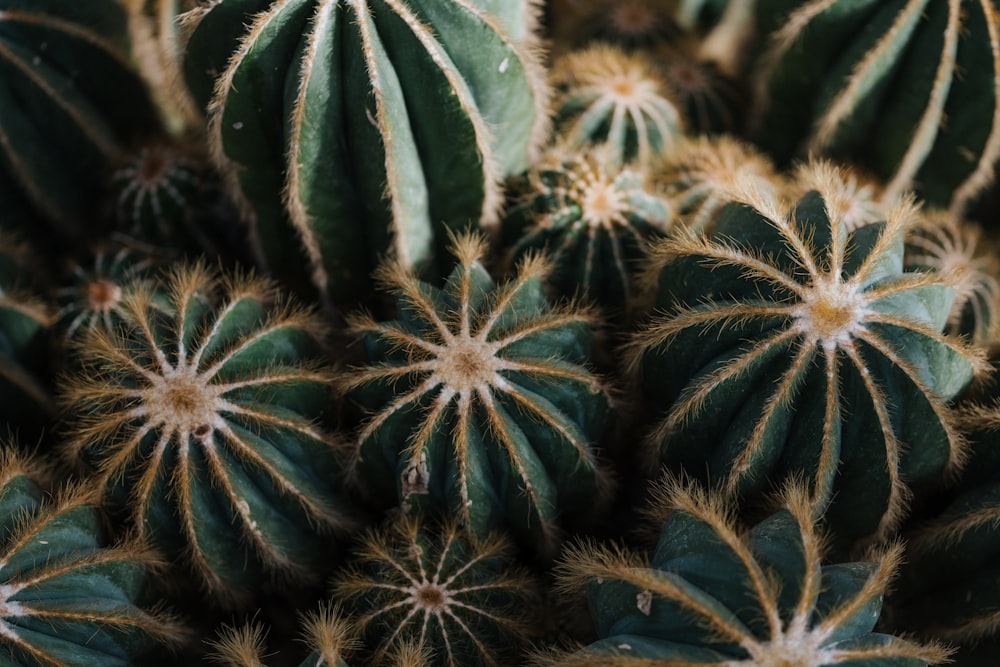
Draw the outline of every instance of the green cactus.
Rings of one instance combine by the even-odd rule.
[[[61,0],[0,0],[0,190],[6,208],[29,208],[39,214],[67,241],[82,241],[95,214],[107,169],[137,140],[160,131],[157,116],[140,78],[132,69],[127,51],[126,16],[116,0],[95,0],[76,4]]]
[[[699,232],[710,232],[720,211],[742,188],[753,187],[765,192],[777,193],[783,191],[783,181],[768,159],[750,146],[727,136],[699,137],[685,140],[676,151],[659,163],[654,173],[654,180],[660,184],[676,212],[677,223],[686,229]]]
[[[930,483],[961,462],[964,449],[947,402],[986,369],[981,351],[942,333],[955,295],[947,275],[903,271],[903,232],[916,210],[906,202],[888,213],[888,221],[849,232],[842,217],[851,207],[841,199],[843,179],[836,179],[805,196],[791,210],[753,187],[722,212],[712,239],[683,235],[660,246],[653,270],[659,286],[657,305],[662,313],[631,342],[632,361],[648,398],[664,415],[648,437],[650,445],[665,464],[684,467],[734,496],[757,497],[786,476],[804,476],[819,508],[832,501],[827,516],[838,550],[867,535],[887,535],[904,515],[913,484]]]
[[[975,344],[984,346],[996,341],[999,323],[998,316],[1000,309],[1000,263],[995,246],[984,237],[981,226],[939,210],[929,211],[922,215],[908,233],[906,240],[905,263],[910,270],[930,270],[950,275],[955,286],[956,296],[947,324],[949,333],[965,335]]]
[[[442,290],[420,281],[395,262],[382,271],[383,282],[398,295],[399,321],[380,323],[369,317],[354,317],[353,332],[365,336],[370,363],[340,378],[350,400],[371,413],[356,437],[355,470],[374,496],[397,499],[406,509],[418,510],[427,505],[445,507],[472,533],[480,536],[503,524],[544,551],[557,541],[556,515],[593,510],[607,482],[595,448],[610,425],[609,396],[601,380],[585,367],[591,351],[591,313],[571,306],[550,307],[541,288],[548,267],[536,256],[524,261],[514,280],[497,287],[480,263],[486,243],[472,235],[456,240],[454,250],[458,264]]]
[[[140,537],[148,538],[174,558],[182,556],[209,590],[224,603],[254,591],[262,570],[295,579],[315,580],[326,563],[318,533],[348,529],[353,524],[333,489],[338,472],[334,446],[319,423],[330,406],[330,373],[319,357],[322,328],[313,313],[284,301],[266,281],[238,276],[222,280],[199,264],[176,268],[161,289],[169,295],[169,309],[163,309],[157,287],[139,285],[128,291],[121,302],[122,323],[111,332],[96,327],[79,347],[79,369],[64,382],[63,399],[70,427],[66,455],[86,466],[116,517],[127,519]]]
[[[737,79],[723,71],[717,63],[700,57],[683,42],[679,45],[667,43],[654,52],[657,67],[668,89],[671,90],[691,135],[726,133],[737,133],[744,124],[745,96]]]
[[[0,229],[0,397],[0,418],[7,426],[19,429],[24,437],[36,434],[54,415],[54,407],[46,381],[51,366],[49,358],[49,338],[52,321],[51,309],[39,293],[36,270],[39,261],[26,245]]]
[[[161,266],[154,257],[136,247],[120,244],[109,244],[95,250],[90,261],[85,263],[74,263],[71,270],[73,283],[57,290],[55,294],[58,309],[55,314],[55,327],[61,334],[65,345],[80,340],[89,332],[99,327],[111,333],[124,317],[122,299],[132,283],[149,281]]]
[[[782,162],[799,153],[822,154],[862,164],[886,184],[885,195],[890,201],[915,186],[933,205],[950,206],[955,214],[993,180],[994,165],[1000,153],[1000,14],[993,0],[759,0],[760,27],[769,34],[768,45],[758,63],[754,113],[757,139]]]
[[[672,152],[676,147],[683,133],[683,119],[673,92],[668,87],[649,56],[639,53],[628,53],[609,45],[600,44],[564,55],[553,64],[551,78],[555,93],[554,105],[557,131],[568,150],[578,150],[589,144],[607,144],[607,160],[613,165],[633,160],[648,168],[657,159]]]
[[[669,202],[650,184],[646,171],[639,167],[615,167],[604,160],[602,152],[587,149],[577,154],[563,155],[558,151],[540,163],[512,188],[517,192],[504,220],[503,235],[511,247],[510,262],[520,261],[526,254],[548,250],[554,268],[548,281],[558,297],[580,296],[591,300],[609,311],[623,311],[635,295],[634,276],[640,263],[647,255],[649,243],[666,235],[674,218]]]
[[[187,634],[174,618],[158,609],[144,609],[137,603],[148,575],[164,566],[149,549],[131,541],[108,546],[93,491],[82,485],[70,486],[48,499],[45,487],[51,475],[40,462],[16,456],[7,448],[0,456],[0,564],[0,648],[5,664],[20,667],[128,667],[144,655],[163,654],[168,645],[175,644]]]
[[[565,667],[633,667],[718,665],[756,667],[830,667],[834,665],[916,667],[945,661],[949,652],[936,644],[925,645],[872,631],[880,614],[883,595],[900,561],[902,548],[897,544],[872,555],[871,561],[824,565],[823,537],[817,533],[807,491],[791,489],[784,492],[784,507],[746,531],[736,525],[730,509],[722,498],[673,483],[660,487],[660,510],[666,517],[655,551],[649,561],[618,548],[584,544],[568,549],[560,565],[560,588],[570,592],[585,588],[600,639],[578,652],[545,656],[535,664]]]
[[[375,664],[383,664],[384,658],[408,644],[423,647],[433,655],[433,664],[443,667],[494,667],[508,664],[530,632],[536,583],[530,576],[510,566],[509,545],[499,534],[471,542],[454,523],[438,526],[402,516],[386,530],[370,531],[360,543],[355,561],[337,577],[334,588],[337,598],[346,600],[360,615],[359,623]]]
[[[368,278],[380,256],[389,253],[407,268],[433,276],[440,271],[447,230],[496,225],[503,177],[523,172],[547,130],[546,91],[532,40],[511,38],[504,29],[516,16],[531,16],[527,0],[499,4],[482,0],[229,0],[199,8],[187,52],[187,73],[194,95],[209,111],[209,141],[217,163],[244,214],[260,260],[275,273],[305,289],[308,283],[335,304],[354,303],[369,287]],[[479,5],[504,6],[504,15],[490,15]]]

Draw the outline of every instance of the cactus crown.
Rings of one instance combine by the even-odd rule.
[[[586,588],[602,640],[574,654],[543,663],[568,667],[717,664],[775,667],[846,664],[868,660],[886,660],[888,664],[923,664],[944,660],[949,652],[937,644],[920,645],[893,637],[871,633],[881,608],[881,600],[900,560],[903,548],[897,543],[872,554],[870,563],[823,566],[824,540],[817,532],[808,491],[793,484],[781,491],[783,508],[748,531],[738,525],[725,498],[667,478],[656,490],[656,513],[665,518],[659,543],[651,562],[620,548],[578,543],[566,551],[559,567],[558,587],[568,594]]]

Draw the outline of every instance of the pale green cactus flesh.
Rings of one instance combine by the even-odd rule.
[[[514,20],[509,13],[497,19],[469,0],[278,0],[226,0],[203,10],[186,52],[188,77],[197,99],[210,110],[209,139],[218,164],[243,208],[261,260],[274,272],[319,290],[321,296],[339,304],[356,301],[379,257],[388,253],[411,269],[437,275],[447,230],[494,223],[500,199],[499,179],[524,170],[545,128],[543,79],[527,42],[510,37],[502,26]]]
[[[711,240],[692,235],[661,245],[658,307],[663,313],[634,338],[633,349],[647,399],[665,415],[648,439],[662,461],[710,480],[735,496],[752,497],[768,491],[776,481],[797,475],[807,479],[820,507],[833,500],[825,516],[840,547],[871,534],[891,531],[906,511],[910,485],[932,481],[962,462],[962,440],[946,402],[967,386],[975,374],[985,369],[980,351],[942,333],[953,302],[953,288],[943,274],[903,272],[903,229],[915,212],[905,204],[889,213],[887,222],[848,232],[834,195],[811,191],[790,211],[756,189],[724,210]]]

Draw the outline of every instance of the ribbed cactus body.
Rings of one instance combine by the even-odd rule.
[[[745,531],[735,524],[722,502],[675,488],[667,501],[671,514],[663,525],[658,544],[648,562],[621,550],[592,546],[577,547],[565,554],[561,565],[564,588],[585,588],[600,640],[582,650],[545,661],[546,665],[569,667],[629,667],[694,665],[829,667],[833,665],[915,667],[940,663],[948,654],[938,646],[926,646],[873,631],[880,614],[883,595],[898,564],[901,550],[898,546],[877,555],[873,561],[823,565],[823,541],[816,531],[811,509],[802,493],[786,494],[786,507]]]
[[[509,543],[497,534],[481,540],[469,540],[455,524],[440,526],[405,518],[385,530],[369,532],[362,541],[356,559],[338,576],[334,587],[336,598],[345,600],[358,615],[372,664],[390,665],[386,658],[410,646],[420,646],[434,657],[430,663],[442,667],[494,667],[511,664],[531,630],[535,581],[511,566]]]
[[[34,210],[59,231],[63,241],[81,240],[92,222],[107,172],[115,160],[138,138],[158,131],[157,116],[141,81],[128,60],[125,12],[115,0],[72,3],[56,0],[3,0],[0,4],[0,192],[5,202]]]
[[[35,281],[37,261],[25,246],[0,232],[0,397],[0,418],[15,428],[26,429],[24,434],[37,433],[55,413],[45,380],[50,370],[49,329],[52,322],[52,315],[48,305],[37,291]]]
[[[648,53],[627,53],[615,47],[599,44],[564,56],[553,64],[551,78],[554,89],[555,126],[560,139],[570,150],[578,150],[590,144],[605,146],[606,157],[614,165],[636,160],[641,166],[647,166],[675,149],[683,133],[683,119],[676,100]]]
[[[642,167],[617,167],[604,161],[600,152],[585,151],[563,157],[553,156],[513,186],[517,197],[505,216],[503,235],[511,247],[511,261],[518,261],[528,253],[546,251],[554,264],[549,281],[555,294],[562,297],[581,296],[611,311],[622,312],[637,291],[634,282],[639,265],[646,256],[651,242],[666,235],[674,217],[668,201],[657,192]]]
[[[107,546],[95,496],[81,487],[60,494],[49,500],[37,465],[5,455],[0,460],[0,618],[0,651],[9,665],[20,667],[128,667],[143,655],[166,653],[165,643],[177,639],[178,625],[163,615],[143,610],[138,602],[148,575],[158,562],[148,550],[134,545]]]
[[[335,491],[338,468],[332,443],[320,422],[330,408],[329,373],[320,360],[320,331],[313,314],[280,301],[271,286],[257,279],[231,279],[224,282],[201,266],[178,268],[163,287],[170,299],[166,312],[154,287],[134,288],[122,299],[121,322],[111,333],[97,327],[79,350],[79,371],[64,384],[64,401],[73,426],[67,454],[87,465],[115,514],[174,557],[182,556],[218,598],[255,590],[262,570],[302,579],[321,577],[325,560],[319,535],[351,524]]]
[[[666,414],[648,437],[664,463],[681,466],[736,495],[757,496],[788,475],[805,477],[820,507],[832,499],[826,518],[840,547],[868,534],[890,530],[905,513],[910,484],[929,482],[962,461],[962,442],[947,404],[984,366],[979,353],[960,340],[942,335],[955,292],[945,275],[903,271],[903,230],[915,211],[905,205],[890,212],[887,222],[848,232],[842,218],[851,207],[836,198],[840,182],[833,181],[831,194],[812,191],[790,211],[756,190],[724,209],[712,238],[684,237],[660,246],[658,306],[662,313],[632,343],[647,399]]]
[[[965,425],[970,435],[970,455],[968,464],[954,486],[942,500],[941,509],[906,533],[907,544],[906,559],[890,600],[894,629],[931,637],[959,646],[956,663],[964,667],[983,667],[995,663],[1000,647],[1000,446],[1000,405],[995,402],[991,406],[975,408],[966,413],[969,418]]]
[[[781,162],[796,154],[823,154],[864,164],[886,183],[890,199],[913,187],[935,205],[961,207],[993,180],[993,166],[1000,153],[1000,14],[993,0],[861,0],[760,0],[758,12],[761,29],[771,31],[765,52],[759,60],[755,111],[759,139]]]
[[[357,435],[356,470],[377,498],[396,498],[403,507],[416,511],[429,505],[445,508],[475,535],[484,535],[493,527],[504,526],[544,550],[554,546],[557,515],[594,510],[603,479],[596,448],[610,424],[609,398],[600,380],[587,368],[592,342],[589,314],[576,308],[550,306],[543,292],[544,264],[537,259],[523,264],[514,280],[497,286],[479,262],[486,248],[482,242],[466,237],[457,242],[458,265],[442,289],[420,281],[397,266],[383,273],[398,298],[399,321],[379,323],[369,318],[356,318],[353,329],[365,338],[371,365],[355,369],[341,381],[351,401],[371,413]]]
[[[261,259],[273,272],[312,286],[336,304],[357,301],[379,256],[389,253],[409,268],[435,275],[443,267],[446,230],[495,224],[502,177],[523,171],[545,126],[543,81],[526,40],[513,39],[503,27],[517,17],[511,6],[530,12],[528,2],[513,2],[496,18],[471,0],[227,0],[204,9],[187,47],[187,74],[195,95],[210,111],[209,138],[218,163],[242,206]]]

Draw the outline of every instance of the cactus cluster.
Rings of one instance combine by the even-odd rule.
[[[854,667],[994,666],[1000,663],[1000,393],[993,372],[1000,350],[1000,188],[994,181],[1000,149],[1000,3],[990,0],[0,0],[0,663],[26,667],[361,667],[653,666]]]

